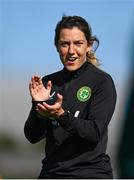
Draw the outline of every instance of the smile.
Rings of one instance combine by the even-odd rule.
[[[71,61],[72,62],[76,60],[78,58],[74,57],[69,57],[71,58],[67,58],[67,61]]]

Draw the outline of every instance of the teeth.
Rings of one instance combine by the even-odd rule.
[[[77,59],[75,58],[68,58],[69,61],[73,61]]]

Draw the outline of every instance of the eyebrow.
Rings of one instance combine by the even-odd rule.
[[[75,40],[72,42],[85,42],[85,40],[84,40],[78,39],[80,40]],[[58,41],[60,42],[71,42],[68,40],[61,39],[61,40]]]

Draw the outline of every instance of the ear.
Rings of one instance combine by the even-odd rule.
[[[92,47],[92,46],[93,45],[89,44],[88,43],[87,52],[91,51]]]

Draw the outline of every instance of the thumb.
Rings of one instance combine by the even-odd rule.
[[[63,96],[61,94],[57,93],[57,99],[56,103],[58,103],[62,104],[63,98]]]

